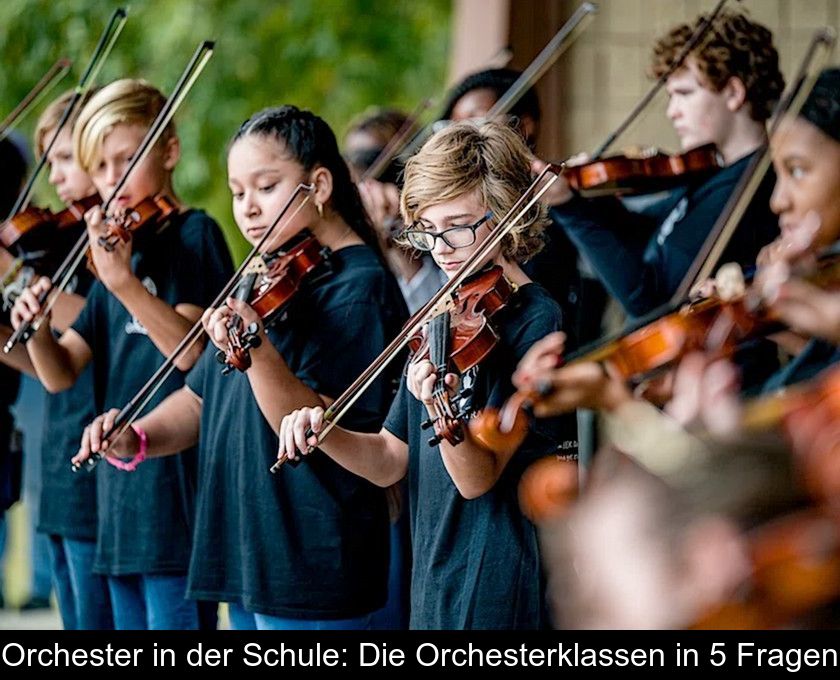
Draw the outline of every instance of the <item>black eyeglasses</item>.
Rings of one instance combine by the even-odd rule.
[[[436,239],[441,238],[450,248],[457,249],[471,245],[476,241],[475,231],[493,216],[492,211],[488,211],[482,218],[473,224],[453,227],[436,233],[426,230],[417,228],[418,222],[414,223],[411,228],[403,232],[402,237],[406,239],[411,246],[418,250],[430,252],[435,248]]]

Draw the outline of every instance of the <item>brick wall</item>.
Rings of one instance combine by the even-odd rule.
[[[654,38],[677,23],[686,21],[713,7],[716,0],[600,0],[598,14],[571,49],[558,62],[539,84],[544,121],[539,153],[547,158],[558,159],[578,151],[592,151],[620,121],[652,83],[644,76]],[[783,71],[787,77],[796,67],[815,28],[826,25],[837,28],[840,17],[840,0],[744,0],[740,3],[730,0],[730,6],[741,5],[754,18],[772,29],[781,56]],[[513,67],[524,68],[580,3],[576,0],[510,0],[510,42],[514,52]],[[676,138],[665,116],[665,97],[662,93],[614,148],[618,149],[632,145],[655,145],[667,150],[677,151]]]

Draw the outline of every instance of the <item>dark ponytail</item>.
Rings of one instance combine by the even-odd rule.
[[[357,188],[352,181],[348,167],[339,151],[336,138],[332,130],[324,120],[311,112],[289,105],[264,109],[245,121],[234,136],[232,143],[250,135],[271,137],[281,142],[292,157],[308,172],[318,167],[324,167],[332,174],[333,189],[329,205],[354,231],[357,235],[382,258],[382,253],[375,231],[365,211]]]

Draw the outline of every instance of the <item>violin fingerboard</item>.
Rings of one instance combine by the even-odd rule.
[[[437,376],[437,382],[442,384],[446,373],[449,361],[450,337],[450,314],[447,312],[431,318],[427,328],[430,359],[435,369]]]

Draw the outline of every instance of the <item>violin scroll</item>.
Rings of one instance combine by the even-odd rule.
[[[99,245],[109,252],[113,251],[119,241],[126,242],[130,241],[133,233],[145,227],[159,225],[163,223],[179,210],[179,206],[174,200],[163,194],[156,195],[158,196],[145,198],[129,210],[121,214],[111,216],[107,219],[108,233],[99,237],[97,241]]]
[[[247,371],[251,365],[250,350],[261,346],[262,340],[259,335],[259,326],[255,321],[243,329],[242,319],[238,319],[237,323],[232,324],[228,329],[229,344],[227,350],[218,350],[215,356],[218,362],[223,365],[222,374],[227,375],[235,369],[241,372]]]
[[[530,412],[533,406],[534,395],[518,392],[499,409],[486,407],[470,421],[469,428],[471,436],[479,445],[488,450],[510,455],[518,449],[526,438],[531,419]]]

